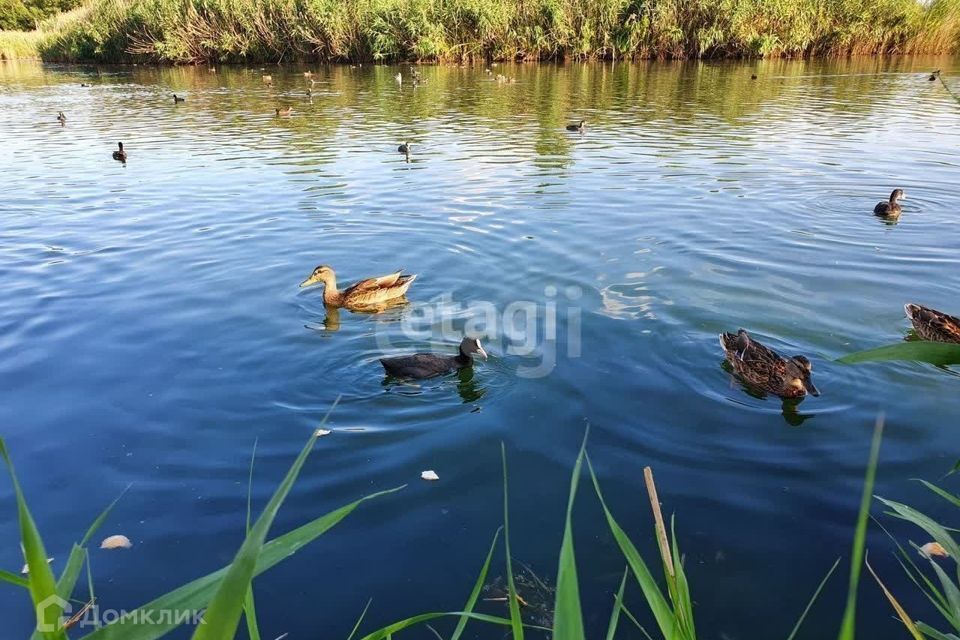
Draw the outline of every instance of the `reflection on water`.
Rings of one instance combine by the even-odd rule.
[[[517,81],[496,83],[481,67],[420,67],[426,85],[396,84],[396,67],[147,68],[0,64],[0,278],[0,423],[52,556],[62,559],[93,512],[134,482],[109,524],[135,541],[134,553],[94,559],[98,603],[129,609],[229,561],[242,534],[250,447],[259,440],[253,503],[262,507],[289,463],[336,397],[343,397],[276,526],[283,532],[373,490],[407,484],[403,492],[366,505],[290,562],[259,578],[258,612],[269,637],[315,635],[316,618],[290,615],[322,604],[325,635],[346,637],[368,597],[370,627],[421,612],[460,608],[502,515],[500,442],[510,458],[512,545],[538,575],[553,576],[571,467],[588,422],[592,458],[612,510],[646,553],[654,554],[639,469],[652,464],[665,508],[676,514],[701,627],[730,638],[786,636],[784,604],[799,608],[849,543],[874,416],[882,409],[888,422],[876,493],[910,502],[936,518],[945,506],[910,488],[909,477],[938,478],[955,462],[958,376],[908,362],[841,367],[835,357],[896,340],[910,326],[901,309],[909,300],[960,313],[960,238],[958,231],[960,108],[943,85],[925,79],[935,67],[955,91],[956,60],[899,58],[853,60],[611,64],[505,65],[498,72]],[[749,394],[721,368],[717,333],[741,326],[813,361],[822,396],[793,404]],[[365,314],[325,308],[319,291],[298,290],[303,274],[322,262],[349,274],[387,273],[399,266],[420,274],[407,305]],[[622,566],[587,490],[578,499],[577,548],[589,637],[602,635]],[[381,355],[444,348],[470,330],[489,309],[491,358],[470,370],[415,384],[384,384]],[[833,633],[844,585],[830,583],[805,629],[811,638]],[[880,593],[863,590],[864,637],[899,634]],[[897,187],[910,193],[898,223],[877,222],[872,207]],[[14,520],[0,526],[0,567],[21,566]],[[24,637],[31,623],[21,601],[0,602],[5,624]],[[882,564],[890,542],[874,531],[868,542],[886,579],[900,569]],[[519,302],[535,304],[534,322],[505,322]],[[909,612],[928,606],[893,586]],[[110,159],[120,140],[130,155],[125,166]],[[441,482],[420,483],[422,469],[437,469]],[[11,505],[10,486],[0,484],[0,503]],[[564,127],[586,119],[582,135]]]

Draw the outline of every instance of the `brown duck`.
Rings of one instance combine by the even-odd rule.
[[[391,274],[362,280],[343,290],[338,290],[336,275],[333,269],[326,265],[317,266],[310,276],[299,285],[305,287],[317,283],[323,283],[324,287],[323,299],[325,304],[329,306],[363,310],[393,301],[404,296],[411,283],[416,279],[417,275],[405,275],[399,270]]]
[[[952,343],[960,343],[960,319],[930,308],[910,303],[904,306],[907,316],[911,321],[916,332],[923,340]]]
[[[783,398],[803,398],[809,393],[814,396],[821,395],[811,380],[812,365],[808,359],[801,355],[785,358],[769,348],[751,339],[745,330],[741,329],[736,333],[724,333],[720,335],[720,343],[735,374],[748,385]]]
[[[906,198],[904,191],[898,188],[892,192],[888,201],[882,201],[877,204],[874,209],[874,215],[884,217],[898,217],[902,212],[902,208],[898,201]]]

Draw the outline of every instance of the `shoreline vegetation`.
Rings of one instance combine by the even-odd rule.
[[[960,52],[960,0],[524,0],[177,0],[88,0],[82,5],[39,21],[33,31],[0,31],[0,59],[34,58],[54,62],[197,64],[260,62],[440,62],[502,61],[813,57],[892,54],[943,54]],[[0,2],[0,19],[10,3],[23,4],[25,0],[4,0]]]

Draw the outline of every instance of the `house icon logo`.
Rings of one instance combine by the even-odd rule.
[[[64,624],[65,620],[62,616],[57,622],[47,621],[48,610],[55,607],[68,615],[72,613],[72,605],[66,600],[56,595],[51,595],[38,603],[36,610],[38,624],[37,625],[37,631],[43,633],[54,632]]]

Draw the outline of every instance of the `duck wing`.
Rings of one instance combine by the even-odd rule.
[[[402,297],[417,276],[413,275],[403,275],[399,272],[390,275],[366,279],[355,284],[343,292],[347,305],[360,306],[372,306]]]
[[[934,309],[915,304],[906,304],[905,309],[906,314],[911,321],[918,335],[924,339],[941,342],[960,343],[960,319]]]

